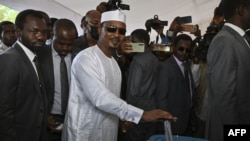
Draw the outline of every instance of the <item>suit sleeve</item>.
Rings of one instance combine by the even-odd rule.
[[[22,85],[23,84],[18,84],[18,72],[19,74],[17,60],[14,60],[14,58],[9,57],[6,55],[0,55],[0,87],[1,85],[0,92],[0,139],[1,141],[8,140],[14,140],[12,139],[15,135],[14,122],[15,114],[14,116],[15,100],[15,95],[18,85]],[[15,64],[12,62],[16,62]]]
[[[168,82],[167,71],[165,67],[164,69],[164,63],[162,63],[161,65],[160,63],[159,70],[158,79],[158,83],[156,91],[156,100],[157,108],[161,109],[165,109],[166,111],[167,104],[166,100],[167,101]]]
[[[131,61],[129,72],[127,86],[127,102],[133,105],[135,105],[140,98],[141,97],[143,96],[143,92],[142,94],[140,87],[141,88],[143,76],[143,71],[142,67],[138,62],[134,61],[132,63]]]
[[[236,81],[236,67],[237,67],[235,50],[234,50],[233,46],[235,46],[235,40],[229,38],[225,38],[221,37],[223,38],[218,38],[211,44],[210,49],[208,53],[207,60],[208,58],[208,78],[209,92],[212,99],[213,99],[214,105],[216,105],[217,110],[224,123],[232,123],[234,122],[230,120],[234,120],[237,119],[236,115],[233,113],[237,113],[236,108],[236,100],[237,100],[235,95],[237,82]]]

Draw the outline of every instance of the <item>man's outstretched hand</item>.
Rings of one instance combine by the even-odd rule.
[[[150,121],[165,120],[174,121],[174,123],[177,119],[178,118],[174,116],[170,113],[169,112],[158,109],[154,110],[148,111],[144,111],[143,115],[142,116],[142,120],[146,121]]]

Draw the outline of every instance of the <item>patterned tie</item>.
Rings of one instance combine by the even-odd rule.
[[[61,110],[63,115],[64,115],[67,107],[68,98],[69,90],[68,76],[67,72],[67,68],[64,58],[66,56],[60,56],[61,58],[60,66],[61,82]]]

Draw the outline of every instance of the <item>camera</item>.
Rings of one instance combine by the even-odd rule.
[[[206,58],[209,46],[210,46],[210,44],[217,33],[208,33],[204,34],[202,39],[197,42],[198,44],[198,48],[195,50],[194,55],[196,57],[205,62],[206,62]]]
[[[109,0],[106,5],[107,9],[107,11],[119,9],[126,10],[130,10],[130,6],[125,4],[124,3],[123,5],[121,0]]]
[[[211,25],[207,27],[206,33],[210,34],[211,33],[218,33],[222,28],[222,27],[224,24],[220,25]]]
[[[197,31],[198,30],[198,26],[196,25],[187,24],[183,24],[180,26],[184,29],[181,30],[188,32],[193,33]]]
[[[183,24],[192,23],[192,17],[190,16],[186,16],[182,17],[179,17],[176,22],[179,24]]]
[[[154,18],[152,19],[147,20],[145,24],[147,32],[150,32],[152,27],[154,30],[155,28],[155,30],[160,28],[162,26],[167,26],[168,25],[168,21],[163,21],[159,20],[158,15],[154,15]]]
[[[170,52],[170,48],[172,48],[170,46],[172,45],[168,44],[154,44],[153,47],[153,51],[157,51]]]
[[[209,47],[213,39],[222,28],[224,24],[220,25],[218,25],[210,24],[207,28],[206,32],[203,36],[202,38],[195,42],[198,43],[198,48],[195,50],[194,55],[196,57],[201,60],[205,61],[206,63],[206,58]]]

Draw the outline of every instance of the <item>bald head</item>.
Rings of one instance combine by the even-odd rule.
[[[101,17],[101,13],[99,11],[95,10],[91,10],[87,12],[85,16],[85,20],[87,23],[88,24],[95,26],[99,25],[100,23]]]

